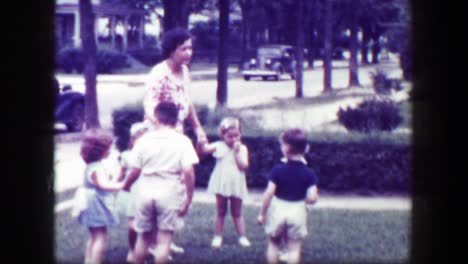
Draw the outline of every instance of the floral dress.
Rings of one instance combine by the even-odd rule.
[[[164,61],[153,68],[149,74],[147,82],[147,90],[143,104],[144,104],[145,116],[151,120],[154,118],[154,109],[158,103],[163,101],[176,103],[175,104],[178,108],[179,112],[177,128],[181,129],[183,125],[183,121],[187,118],[189,111],[190,100],[189,102],[188,88],[190,81],[189,71],[186,65],[182,65],[182,81],[173,74],[166,61]]]

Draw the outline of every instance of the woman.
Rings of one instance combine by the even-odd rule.
[[[147,85],[148,89],[143,102],[145,114],[145,118],[150,121],[154,121],[153,111],[158,102],[165,101],[170,101],[176,104],[179,109],[179,120],[176,128],[182,133],[184,120],[188,119],[194,130],[198,142],[206,140],[206,134],[198,119],[196,112],[190,97],[189,87],[191,80],[188,65],[191,60],[193,52],[192,45],[192,36],[187,30],[180,28],[176,28],[166,32],[162,38],[162,53],[164,60],[153,67],[148,76]]]
[[[183,133],[183,126],[186,119],[190,122],[195,133],[198,143],[207,141],[206,134],[197,116],[197,114],[190,97],[189,87],[191,80],[188,66],[191,60],[193,52],[192,45],[192,40],[193,36],[186,30],[181,28],[175,28],[164,33],[161,45],[164,60],[153,67],[148,75],[147,84],[147,90],[143,102],[145,119],[151,123],[155,122],[154,110],[158,103],[164,101],[169,101],[175,103],[179,111],[178,121],[176,127],[179,132]],[[171,242],[171,251],[181,253],[185,250]],[[153,249],[150,248],[150,253],[154,254]]]

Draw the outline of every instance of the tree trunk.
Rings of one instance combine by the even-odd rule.
[[[80,24],[80,32],[84,57],[84,65],[85,91],[85,124],[87,128],[99,128],[100,124],[98,116],[98,110],[96,88],[96,47],[94,27],[95,25],[95,16],[92,9],[91,0],[80,0],[79,2]]]
[[[165,32],[176,27],[188,28],[189,6],[190,0],[163,0],[164,15],[163,18],[163,28],[164,32]]]
[[[370,63],[368,59],[368,54],[369,50],[368,46],[370,41],[370,33],[366,26],[364,26],[362,27],[363,33],[363,37],[361,49],[361,63],[367,65],[371,64]]]
[[[218,58],[217,91],[217,106],[225,106],[227,102],[228,89],[227,85],[227,81],[228,61],[227,62],[228,54],[228,48],[227,44],[229,32],[229,0],[219,0],[219,15],[220,13],[219,22],[219,37],[218,54]]]
[[[325,25],[324,36],[324,58],[323,62],[324,68],[324,86],[323,91],[324,93],[331,92],[332,88],[332,34],[333,16],[332,12],[333,12],[332,8],[333,0],[327,0],[325,4],[325,20],[324,27]]]
[[[303,17],[304,5],[303,0],[298,0],[296,4],[296,16],[297,14],[296,21],[296,55],[295,53],[296,59],[296,72],[295,76],[296,84],[296,92],[295,94],[296,98],[303,98],[303,72],[304,50],[304,29],[303,25],[304,25]]]
[[[373,37],[372,54],[372,64],[378,64],[379,62],[378,56],[380,52],[381,49],[379,41],[378,41],[380,36],[377,34],[376,33]]]
[[[349,71],[349,82],[348,86],[351,87],[356,86],[360,86],[358,74],[358,18],[356,11],[354,11],[359,9],[359,5],[358,0],[351,0],[350,6],[351,22],[350,48]]]
[[[248,21],[249,17],[248,13],[250,8],[250,0],[246,0],[242,1],[239,1],[239,2],[241,9],[242,18],[241,23],[242,21],[241,36],[241,58],[239,62],[238,68],[239,70],[243,70],[243,66],[247,59],[247,54],[248,30]]]

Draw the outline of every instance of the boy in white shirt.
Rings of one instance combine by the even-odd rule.
[[[156,107],[154,112],[156,119],[154,125],[154,130],[150,130],[138,140],[132,151],[132,170],[129,176],[129,182],[133,182],[135,178],[140,177],[135,199],[136,206],[135,229],[138,234],[134,254],[136,263],[143,263],[147,253],[148,247],[156,233],[155,263],[164,263],[168,261],[170,246],[174,233],[182,228],[184,224],[183,218],[187,212],[192,201],[195,179],[193,166],[199,162],[198,157],[189,138],[175,130],[178,118],[178,110],[175,104],[170,102],[160,102]]]

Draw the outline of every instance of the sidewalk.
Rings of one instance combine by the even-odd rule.
[[[56,194],[72,190],[78,187],[83,182],[82,177],[85,166],[79,155],[79,142],[74,142],[56,143],[55,158],[55,174],[54,189]],[[372,197],[353,195],[334,196],[328,195],[321,195],[318,202],[312,207],[318,209],[338,209],[361,210],[411,210],[411,198],[403,197],[390,197],[386,196],[378,197]],[[194,203],[215,203],[213,195],[207,193],[205,188],[196,188],[193,200]],[[262,198],[262,190],[255,189],[249,191],[249,198],[244,201],[244,204],[254,206],[260,206]],[[55,212],[71,209],[71,200],[65,201],[57,201],[55,208]]]

